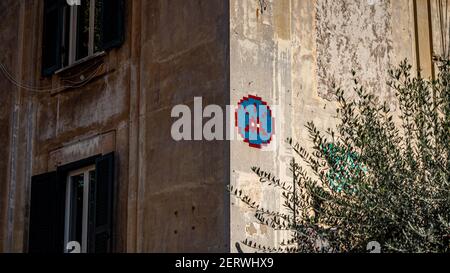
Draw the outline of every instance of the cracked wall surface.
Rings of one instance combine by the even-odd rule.
[[[393,52],[393,28],[401,26],[392,24],[392,14],[391,1],[373,0],[340,1],[318,0],[316,4],[316,28],[315,32],[317,52],[317,63],[318,93],[320,97],[331,101],[334,95],[332,85],[335,84],[347,90],[351,89],[351,82],[350,77],[352,69],[356,71],[363,72],[361,76],[368,85],[377,87],[377,92],[382,93],[389,92],[385,84],[387,77],[385,68],[390,66]]]

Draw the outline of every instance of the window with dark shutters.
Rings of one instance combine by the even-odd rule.
[[[30,218],[28,251],[31,253],[54,253],[61,252],[61,250],[57,249],[57,242],[56,231],[58,228],[58,220],[57,199],[58,193],[56,172],[49,173],[33,177],[31,185]]]
[[[42,52],[42,72],[43,76],[48,76],[53,74],[57,70],[61,67],[61,44],[62,26],[63,22],[62,17],[62,9],[63,0],[45,0],[44,5],[43,37]]]
[[[89,188],[87,242],[87,251],[90,253],[108,253],[112,251],[112,223],[113,207],[114,185],[114,153],[101,156],[96,156],[60,167],[57,171],[32,177],[31,187],[30,216],[28,251],[31,253],[61,253],[65,251],[64,240],[65,222],[67,210],[66,209],[66,197],[67,193],[66,189],[69,173],[93,164],[95,164],[95,179],[93,182],[93,186]]]
[[[42,76],[49,76],[61,68],[69,66],[87,57],[92,56],[96,53],[120,47],[124,41],[124,24],[125,4],[124,0],[94,0],[90,1],[82,0],[80,6],[68,6],[65,0],[45,0],[44,7],[42,57]],[[77,41],[74,43],[69,41]]]
[[[102,15],[102,46],[104,50],[106,50],[117,47],[121,46],[124,40],[124,0],[103,0]]]
[[[107,253],[112,251],[112,221],[113,201],[114,179],[114,154],[112,153],[98,159],[96,163],[96,176],[95,187],[91,188],[91,193],[89,213],[89,236],[90,236],[88,245],[90,253]]]

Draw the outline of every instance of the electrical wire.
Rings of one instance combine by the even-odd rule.
[[[102,65],[98,66],[95,70],[92,75],[81,81],[77,82],[68,81],[63,79],[65,81],[70,85],[63,85],[59,87],[55,88],[49,86],[45,87],[37,87],[19,82],[14,77],[7,69],[3,63],[0,63],[0,70],[7,79],[12,83],[18,87],[25,90],[30,92],[41,93],[48,93],[61,91],[65,89],[72,88],[78,88],[82,87],[88,83],[97,76],[102,66]],[[94,65],[90,66],[91,69]],[[85,72],[88,68],[84,70]]]

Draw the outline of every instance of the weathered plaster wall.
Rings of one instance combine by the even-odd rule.
[[[3,157],[0,161],[0,253],[4,248],[7,241],[5,229],[8,222],[8,196],[9,182],[8,178],[10,169],[10,146],[11,138],[10,138],[13,107],[14,94],[18,89],[13,85],[4,77],[0,76],[0,138],[0,153]],[[18,46],[18,39],[17,35],[19,24],[18,17],[20,10],[17,1],[3,1],[0,3],[1,17],[3,19],[0,23],[0,39],[3,52],[12,52],[9,54],[0,54],[0,63],[8,67],[15,72],[17,68],[17,55],[12,51]]]
[[[171,127],[175,119],[171,118],[172,107],[178,104],[185,104],[193,109],[193,97],[203,97],[203,105],[214,104],[224,107],[229,101],[228,32],[228,2],[223,0],[203,1],[141,1],[141,45],[140,49],[139,78],[141,102],[139,116],[139,123],[143,131],[139,132],[139,180],[137,186],[136,250],[146,252],[223,252],[229,249],[229,229],[228,202],[226,188],[228,182],[229,156],[229,147],[227,142],[188,141],[176,142],[171,138]]]
[[[249,148],[244,142],[231,142],[231,184],[240,188],[265,207],[280,209],[282,201],[277,192],[259,183],[257,177],[250,172],[251,166],[259,166],[280,176],[282,181],[291,181],[288,164],[292,157],[292,153],[284,142],[286,137],[293,137],[305,147],[311,146],[305,126],[308,121],[314,121],[320,129],[332,128],[336,122],[334,118],[336,103],[330,91],[332,81],[345,88],[352,95],[350,85],[351,69],[359,70],[362,81],[368,88],[389,101],[392,95],[384,83],[387,79],[387,68],[392,65],[396,65],[405,58],[415,62],[414,33],[414,23],[412,1],[406,0],[397,1],[381,0],[334,1],[320,0],[299,1],[289,0],[244,1],[232,0],[230,9],[231,27],[231,67],[231,104],[237,104],[238,100],[250,93],[256,93],[268,101],[269,105],[277,105],[279,114],[276,118],[277,128],[277,146],[275,150],[266,151]],[[246,238],[268,245],[276,245],[287,235],[283,233],[275,233],[255,223],[252,212],[242,203],[232,197],[231,240],[233,244]]]
[[[393,33],[391,1],[382,1],[378,0],[368,1],[337,1],[319,0],[316,4],[316,31],[317,65],[318,93],[320,97],[329,100],[333,100],[333,83],[346,89],[351,89],[351,80],[348,73],[352,70],[363,72],[366,83],[377,87],[379,93],[388,93],[388,87],[383,84],[386,80],[386,69],[391,63],[393,48]]]
[[[5,140],[8,151],[4,154],[4,159],[7,163],[7,171],[6,176],[2,176],[1,180],[5,190],[0,197],[4,205],[2,209],[4,214],[1,235],[3,241],[2,250],[12,252],[21,252],[24,246],[24,228],[26,224],[27,202],[27,194],[29,187],[29,181],[32,172],[31,167],[33,126],[34,122],[33,118],[34,106],[32,93],[27,92],[17,84],[13,84],[10,80],[6,80],[2,73],[2,92],[8,92],[11,100],[4,105],[9,113],[4,117],[9,120],[9,128],[5,128],[9,135]],[[24,45],[35,44],[35,36],[27,36],[33,31],[33,26],[29,23],[36,19],[36,5],[31,3],[28,9],[21,1],[7,1],[2,4],[5,9],[1,9],[6,15],[1,23],[6,24],[1,28],[9,37],[5,37],[6,47],[2,54],[2,60],[7,60],[4,64],[7,71],[19,82],[31,85],[35,84],[34,74],[36,67],[34,50]]]
[[[232,0],[230,6],[230,28],[231,92],[230,105],[236,105],[244,96],[253,95],[259,96],[273,108],[275,115],[276,136],[274,148],[265,150],[251,148],[241,140],[231,141],[231,184],[241,189],[264,207],[268,209],[275,209],[281,206],[282,201],[271,187],[263,187],[257,181],[256,176],[251,174],[250,167],[259,166],[265,170],[275,172],[284,180],[289,180],[288,163],[291,157],[282,140],[291,135],[292,103],[292,69],[291,22],[291,1],[287,0],[279,1],[244,1]],[[280,242],[283,236],[255,223],[253,216],[253,211],[232,197],[231,210],[231,231],[232,251],[236,251],[234,244],[247,238],[269,245]]]

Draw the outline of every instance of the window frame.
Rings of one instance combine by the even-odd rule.
[[[88,253],[89,225],[89,215],[90,193],[91,188],[90,181],[90,173],[97,171],[95,165],[91,165],[86,167],[72,171],[67,174],[66,183],[65,203],[64,216],[64,247],[65,245],[64,253],[68,253],[66,247],[70,241],[69,240],[72,224],[73,226],[72,212],[73,204],[72,185],[73,181],[72,178],[83,174],[83,180],[84,184],[83,189],[83,202],[82,225],[82,241],[77,243],[80,243],[81,249],[81,253]]]
[[[64,45],[66,42],[66,35],[68,35],[68,40],[67,51],[68,57],[66,65],[64,58],[62,61],[62,68],[69,67],[86,58],[94,56],[94,54],[99,53],[95,51],[95,30],[96,0],[89,0],[89,28],[88,51],[88,55],[77,60],[77,54],[79,47],[78,26],[79,28],[78,14],[81,6],[77,5],[69,6],[66,5],[64,8],[69,10],[69,20],[63,20],[63,26],[62,44]],[[69,33],[65,33],[67,29],[69,29]],[[63,12],[65,17],[67,13]],[[68,22],[69,28],[66,27]]]
[[[62,73],[90,60],[104,56],[108,51],[119,48],[125,43],[125,21],[126,15],[125,4],[126,0],[91,0],[89,6],[85,4],[80,6],[68,6],[65,0],[44,0],[43,15],[41,57],[41,77],[51,77],[56,74]],[[82,34],[76,32],[76,26],[84,28]],[[83,18],[76,18],[77,12],[83,11]],[[77,40],[77,36],[81,36],[81,42]]]
[[[114,232],[114,215],[116,214],[114,203],[117,186],[115,152],[113,151],[103,154],[98,154],[94,156],[57,167],[55,171],[33,176],[31,179],[31,190],[30,195],[28,237],[27,247],[29,253],[66,253],[67,244],[64,244],[65,238],[65,226],[66,194],[67,178],[69,174],[73,175],[76,171],[95,166],[95,180],[89,190],[90,196],[89,200],[87,253],[111,253],[115,247]]]

